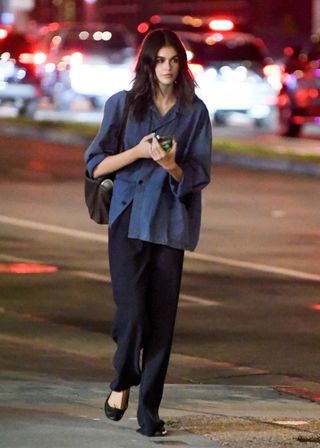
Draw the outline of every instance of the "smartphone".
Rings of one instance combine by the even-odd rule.
[[[173,142],[173,137],[170,135],[161,136],[157,134],[155,137],[163,149],[166,151],[170,150],[172,146]]]

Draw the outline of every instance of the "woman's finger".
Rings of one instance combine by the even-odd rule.
[[[148,134],[142,139],[151,143],[155,135],[154,131],[153,133]]]

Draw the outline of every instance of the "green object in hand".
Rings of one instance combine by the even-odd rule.
[[[156,135],[155,137],[161,146],[164,151],[167,151],[171,149],[173,141],[173,139],[171,135],[159,136],[161,135]]]

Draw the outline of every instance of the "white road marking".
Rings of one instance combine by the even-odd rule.
[[[16,218],[0,215],[0,223],[7,224],[30,229],[42,231],[50,233],[59,234],[79,239],[90,240],[105,243],[107,239],[105,235],[101,235],[85,231],[81,231],[74,229],[48,224],[32,221],[24,219]]]
[[[273,423],[280,425],[287,425],[296,426],[305,425],[309,423],[308,421],[298,420],[282,420],[278,421],[273,421]]]
[[[215,306],[220,305],[220,303],[214,300],[210,300],[202,298],[196,296],[192,296],[185,294],[180,293],[180,300],[187,303],[183,303],[183,305],[190,305],[195,304],[205,306]],[[110,283],[111,283],[111,277],[107,275],[103,275],[84,271],[69,271],[69,275],[70,273],[72,274],[81,277],[94,280],[99,281]]]
[[[196,296],[192,296],[185,294],[180,294],[180,300],[186,302],[185,305],[189,305],[195,304],[205,306],[215,306],[219,305],[219,302],[212,300],[204,299]],[[106,274],[99,274],[91,272],[83,271],[68,271],[68,274],[72,274],[80,277],[92,280],[106,282],[111,284],[111,277]],[[0,259],[10,262],[23,263],[32,263],[41,264],[41,261],[37,260],[20,257],[16,257],[0,253]]]
[[[220,303],[214,300],[210,300],[201,298],[196,296],[192,296],[185,294],[180,293],[180,300],[182,300],[190,303],[191,304],[195,303],[200,305],[209,306],[216,306],[220,305]]]
[[[190,259],[220,264],[244,269],[257,271],[286,276],[300,279],[316,281],[319,282],[320,280],[320,275],[295,270],[291,269],[272,266],[258,263],[252,262],[243,261],[230,258],[221,257],[198,253],[191,253],[187,252],[185,256]]]
[[[185,257],[192,260],[196,260],[250,270],[255,271],[262,272],[306,280],[320,282],[320,274],[313,274],[301,271],[262,264],[258,263],[239,260],[192,252],[186,252]],[[102,235],[89,232],[72,229],[59,226],[36,222],[24,219],[21,219],[0,215],[0,223],[12,225],[25,228],[63,235],[79,239],[101,242],[107,242],[107,235]]]
[[[111,277],[106,274],[104,275],[94,273],[85,271],[70,271],[67,273],[72,274],[83,278],[99,281],[110,283],[111,283]]]
[[[42,263],[37,260],[21,257],[17,257],[1,253],[0,256],[0,258],[4,261],[15,263],[24,263],[35,264]]]

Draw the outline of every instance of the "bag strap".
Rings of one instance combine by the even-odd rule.
[[[123,113],[119,132],[118,136],[117,151],[118,153],[123,151],[124,149],[123,145],[124,143],[124,135],[128,117],[130,107],[128,99],[128,94],[127,92],[126,96]]]

